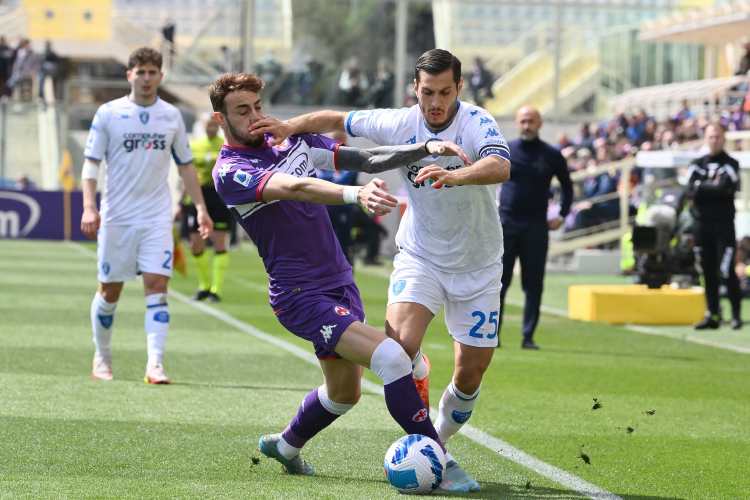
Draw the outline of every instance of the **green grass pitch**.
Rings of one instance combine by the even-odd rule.
[[[129,282],[117,309],[113,342],[115,382],[93,382],[89,377],[92,348],[88,311],[96,280],[94,245],[0,240],[0,498],[182,497],[221,498],[401,498],[383,478],[382,461],[386,448],[403,433],[389,417],[381,396],[367,392],[353,410],[308,444],[303,454],[317,468],[318,478],[291,477],[256,451],[258,435],[282,430],[306,392],[323,381],[318,368],[275,346],[247,334],[174,297],[170,300],[171,326],[165,365],[175,384],[160,387],[144,385],[145,347],[141,283]],[[624,498],[748,498],[750,481],[750,358],[744,354],[683,341],[692,334],[688,328],[661,329],[662,336],[643,335],[621,327],[577,322],[545,313],[538,331],[539,353],[520,350],[520,308],[508,306],[502,338],[470,424],[548,463]],[[455,456],[480,482],[484,490],[468,498],[572,498],[578,494],[459,435],[449,445]],[[254,249],[247,246],[233,254],[223,303],[212,307],[260,330],[309,351],[309,346],[284,330],[275,320],[264,293],[265,275]],[[452,345],[441,317],[434,320],[424,344],[433,364],[431,398],[436,405],[452,371]],[[357,272],[370,324],[383,325],[387,279],[373,271]],[[565,286],[588,277],[549,275],[544,304],[565,308]],[[711,339],[750,348],[750,329],[734,334],[722,329]],[[173,278],[172,289],[188,296],[195,290],[195,276]],[[516,281],[510,297],[520,299]],[[603,406],[592,411],[593,397]],[[590,457],[591,464],[583,463],[581,452]]]

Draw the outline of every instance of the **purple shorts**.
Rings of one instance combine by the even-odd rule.
[[[352,283],[329,290],[308,290],[295,293],[276,305],[274,311],[279,321],[284,327],[295,335],[313,343],[316,355],[319,359],[340,357],[335,351],[335,347],[344,331],[355,321],[364,322],[364,312],[358,288]]]

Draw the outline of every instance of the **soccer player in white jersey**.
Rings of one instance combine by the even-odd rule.
[[[129,57],[127,75],[131,88],[129,95],[103,104],[97,111],[90,130],[84,154],[82,232],[89,238],[97,238],[98,288],[92,302],[90,311],[95,351],[91,377],[101,380],[112,380],[111,336],[115,310],[124,282],[142,273],[146,308],[144,324],[147,340],[147,362],[144,381],[151,384],[169,384],[170,380],[165,373],[162,362],[170,318],[167,305],[167,285],[173,269],[172,206],[167,178],[173,156],[187,191],[194,201],[202,237],[207,237],[212,227],[192,163],[192,156],[182,116],[177,108],[159,99],[157,90],[162,78],[162,56],[158,51],[146,47],[135,50]],[[106,176],[100,214],[96,205],[96,192],[99,164],[106,160]]]
[[[331,111],[314,112],[283,122],[267,119],[259,121],[250,130],[257,133],[271,133],[277,142],[292,134],[344,130],[352,137],[360,136],[382,145],[423,142],[432,139],[451,141],[462,147],[473,163],[467,166],[455,157],[432,157],[404,165],[401,172],[408,189],[409,206],[401,223],[396,238],[398,249],[389,285],[386,324],[390,335],[399,341],[413,360],[415,378],[427,404],[429,364],[420,349],[428,324],[444,306],[447,328],[454,340],[455,362],[453,378],[441,397],[436,425],[441,440],[447,441],[470,417],[477,399],[483,375],[490,363],[496,346],[503,253],[502,234],[495,201],[496,185],[509,179],[510,163],[509,149],[493,117],[483,109],[458,99],[463,84],[460,61],[447,51],[433,48],[416,61],[414,87],[419,103],[409,108],[364,110],[346,113]],[[441,489],[456,491],[477,491],[481,486],[450,457]]]

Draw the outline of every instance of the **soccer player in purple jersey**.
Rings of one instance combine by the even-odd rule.
[[[300,451],[307,441],[350,409],[359,399],[362,367],[369,367],[383,380],[386,406],[396,422],[409,434],[421,434],[441,442],[413,382],[411,360],[401,346],[382,331],[365,324],[363,306],[348,263],[337,241],[324,204],[359,203],[375,214],[387,213],[397,204],[396,199],[386,191],[384,183],[376,178],[365,186],[340,186],[314,177],[316,168],[331,168],[339,164],[348,169],[375,173],[435,154],[465,156],[459,147],[447,140],[363,150],[341,146],[327,137],[311,134],[292,136],[278,146],[272,148],[263,135],[249,133],[250,126],[263,117],[260,95],[263,83],[257,76],[248,74],[224,74],[210,86],[210,96],[215,118],[225,133],[225,142],[213,171],[216,190],[256,245],[269,277],[270,303],[280,323],[292,333],[313,343],[325,380],[324,385],[311,391],[304,399],[296,415],[282,433],[262,436],[259,442],[260,452],[280,462],[289,473],[311,475],[314,469],[300,457]]]

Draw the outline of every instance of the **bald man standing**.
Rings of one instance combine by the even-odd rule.
[[[533,337],[539,318],[550,229],[558,229],[569,212],[573,197],[573,190],[566,161],[558,150],[541,140],[539,136],[542,120],[540,113],[532,107],[524,106],[516,113],[516,121],[521,137],[509,143],[512,158],[510,180],[503,184],[500,196],[499,212],[504,234],[504,248],[500,316],[499,320],[501,329],[506,293],[511,283],[516,259],[520,259],[522,287],[525,295],[522,335],[522,348],[534,350],[540,349]],[[559,216],[549,220],[547,214],[552,176],[558,179],[561,189],[561,206]]]

